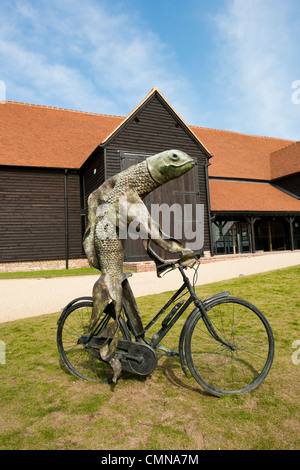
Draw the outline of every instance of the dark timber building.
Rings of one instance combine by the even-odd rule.
[[[196,162],[194,169],[179,179],[168,183],[148,196],[147,203],[190,204],[201,204],[204,209],[204,250],[207,255],[247,253],[264,251],[300,249],[300,143],[281,139],[243,135],[238,133],[188,126],[156,88],[126,117],[108,116],[20,103],[8,102],[0,105],[1,123],[0,146],[0,264],[64,259],[67,265],[69,260],[85,258],[82,248],[82,237],[85,229],[88,195],[109,177],[153,154],[172,148],[179,149],[189,154]],[[127,240],[126,261],[147,260],[141,241]]]

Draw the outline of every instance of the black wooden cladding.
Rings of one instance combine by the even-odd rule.
[[[0,172],[0,257],[0,262],[65,259],[67,252],[70,258],[82,257],[81,240],[80,207],[79,176],[76,172],[68,172],[67,179],[68,250],[66,250],[66,217],[65,194],[65,171],[5,167],[1,167]]]
[[[98,147],[94,152],[92,156],[86,162],[83,166],[81,170],[81,176],[83,181],[84,187],[84,208],[87,214],[87,200],[88,196],[102,184],[105,180],[105,168],[104,153],[104,149]]]

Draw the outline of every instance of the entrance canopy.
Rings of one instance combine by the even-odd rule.
[[[300,249],[300,200],[281,189],[267,182],[251,181],[239,181],[216,179],[209,180],[210,191],[211,209],[213,215],[212,234],[214,254],[245,253],[249,252],[294,249]]]
[[[236,181],[228,180],[214,180],[210,179],[209,184],[210,190],[211,212],[245,212],[249,213],[262,212],[267,212],[300,213],[300,202],[297,198],[293,197],[269,183]]]

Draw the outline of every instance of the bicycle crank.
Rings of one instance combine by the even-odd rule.
[[[123,370],[131,372],[135,374],[142,375],[149,375],[156,369],[158,361],[157,356],[154,350],[149,346],[145,344],[141,343],[137,343],[125,340],[119,340],[118,345],[118,349],[122,350],[122,354],[120,358]]]
[[[115,355],[121,362],[123,370],[140,375],[148,375],[152,373],[157,366],[158,360],[157,356],[153,348],[146,344],[133,342],[129,340],[120,340],[118,342],[117,348]],[[90,351],[93,356],[97,359],[102,360],[100,354],[100,349],[106,339],[105,337],[96,337],[98,336],[91,337],[88,335],[83,335],[78,339],[77,344],[81,344]]]

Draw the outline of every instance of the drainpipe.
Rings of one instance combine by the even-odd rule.
[[[66,269],[70,268],[69,267],[69,241],[68,234],[69,236],[68,217],[68,203],[67,184],[67,175],[68,171],[69,170],[65,169],[64,180],[64,190],[65,210],[65,253]]]

